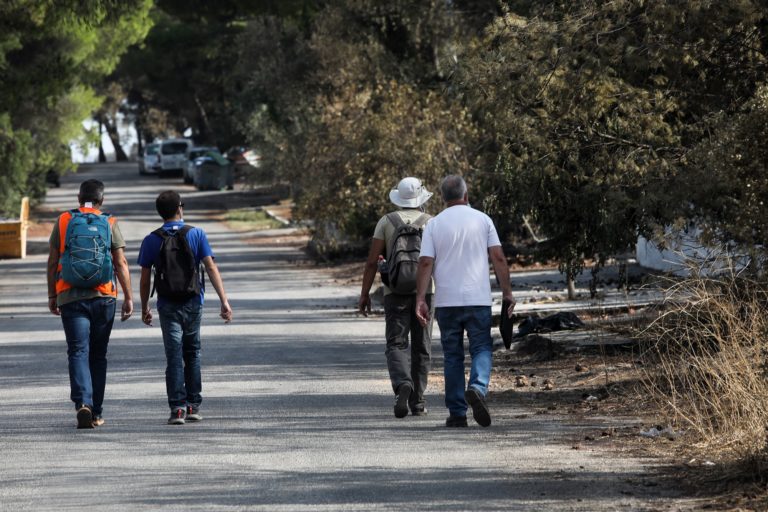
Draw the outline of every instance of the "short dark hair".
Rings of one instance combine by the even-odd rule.
[[[103,204],[104,185],[101,181],[94,179],[90,179],[81,183],[78,196],[79,204],[84,204],[88,202],[99,205]]]
[[[157,211],[163,220],[167,220],[175,216],[181,203],[181,197],[175,190],[168,190],[160,193],[156,200],[156,207]]]
[[[467,187],[463,177],[456,175],[449,175],[444,178],[441,183],[440,188],[443,199],[446,202],[463,199],[463,198],[467,191]]]

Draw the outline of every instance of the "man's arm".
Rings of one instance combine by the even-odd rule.
[[[208,274],[210,281],[219,297],[221,304],[221,311],[220,315],[225,321],[225,323],[229,323],[232,318],[232,310],[227,298],[222,279],[215,263],[211,256],[207,256],[202,260]]]
[[[422,326],[426,326],[430,320],[430,316],[429,307],[425,301],[426,294],[432,274],[434,263],[434,258],[425,256],[420,256],[417,274],[416,314],[417,318]]]
[[[114,270],[123,293],[123,304],[121,310],[121,321],[125,321],[132,315],[133,309],[132,292],[130,278],[130,274],[127,261],[125,257],[123,248],[112,249],[112,254]]]
[[[60,256],[58,247],[53,244],[50,244],[47,265],[47,271],[48,303],[49,311],[56,316],[60,315],[60,311],[57,305],[56,278],[56,275]]]
[[[379,256],[385,253],[385,244],[384,240],[373,238],[364,270],[361,294],[359,301],[359,312],[366,316],[371,312],[371,303],[369,294],[376,274]]]
[[[506,312],[509,318],[511,318],[513,310],[516,304],[512,294],[510,280],[509,267],[505,256],[501,246],[492,246],[488,250],[493,268],[502,290],[503,299],[510,302],[510,306]]]
[[[141,314],[142,321],[147,325],[151,325],[152,317],[151,309],[149,305],[151,278],[151,268],[141,267],[140,286]]]

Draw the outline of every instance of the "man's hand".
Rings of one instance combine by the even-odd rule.
[[[221,309],[220,318],[224,319],[225,323],[230,323],[232,319],[232,310],[230,305],[228,301],[224,301],[221,305]]]
[[[510,304],[506,313],[507,313],[508,318],[512,318],[514,307],[515,309],[516,303],[516,302],[513,296],[511,290],[510,292],[503,294],[503,299],[504,301],[508,301]]]
[[[152,323],[153,316],[151,312],[151,309],[147,308],[142,311],[142,322],[151,327]]]
[[[124,322],[132,316],[133,308],[133,304],[132,300],[124,300],[122,305],[121,312],[121,321]]]
[[[371,312],[371,302],[369,294],[365,293],[360,296],[358,307],[359,307],[359,313],[363,314],[366,318]]]
[[[60,310],[57,305],[57,298],[55,297],[49,297],[48,302],[49,311],[54,315],[59,316],[61,314]]]
[[[424,298],[417,298],[416,303],[416,315],[422,327],[426,327],[430,320],[431,320],[429,308]]]

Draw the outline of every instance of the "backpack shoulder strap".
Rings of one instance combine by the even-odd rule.
[[[166,230],[161,227],[152,232],[164,240],[168,238],[170,236],[167,232]]]
[[[181,235],[185,235],[195,227],[190,225],[184,224],[178,231],[178,233]]]
[[[422,228],[431,217],[430,215],[426,213],[422,213],[412,224],[414,226],[420,229]]]
[[[395,228],[396,231],[399,228],[404,225],[404,223],[402,219],[398,213],[396,212],[391,212],[386,215],[387,218],[390,222]]]

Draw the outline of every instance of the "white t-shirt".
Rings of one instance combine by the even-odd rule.
[[[501,245],[493,222],[487,215],[466,205],[455,205],[444,210],[427,224],[423,236],[420,256],[434,258],[433,274],[435,282],[435,297],[434,302],[436,307],[475,306],[490,306],[492,302],[490,284],[488,248]]]

